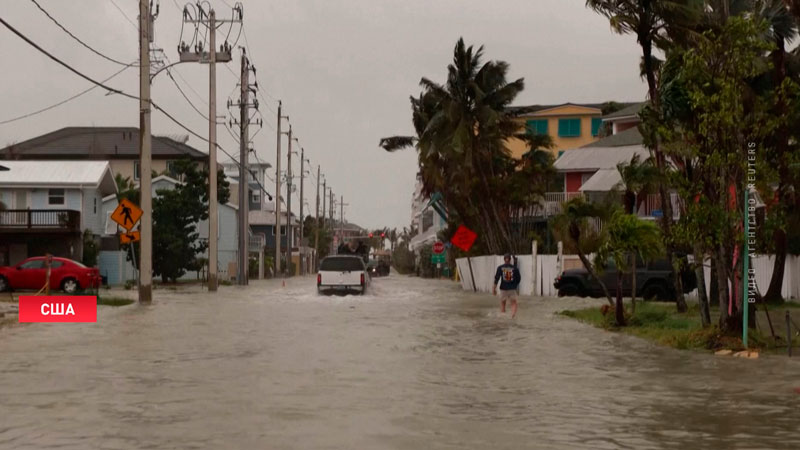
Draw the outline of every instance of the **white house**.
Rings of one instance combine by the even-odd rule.
[[[8,170],[0,171],[0,265],[14,264],[30,256],[42,255],[46,253],[78,260],[82,258],[82,234],[86,231],[95,235],[102,235],[104,227],[102,208],[102,197],[116,194],[116,187],[108,161],[59,161],[15,160],[1,162]]]

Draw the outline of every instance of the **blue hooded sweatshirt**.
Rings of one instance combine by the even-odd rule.
[[[521,276],[518,268],[511,264],[503,264],[498,267],[494,279],[494,285],[496,285],[499,280],[501,280],[500,287],[501,290],[516,290],[521,280]]]

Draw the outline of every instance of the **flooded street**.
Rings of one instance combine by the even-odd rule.
[[[0,330],[0,449],[66,448],[341,449],[518,449],[522,448],[597,449],[793,449],[800,448],[800,396],[792,391],[800,385],[800,361],[766,355],[757,361],[721,357],[657,347],[635,338],[608,333],[553,314],[592,300],[524,298],[516,320],[500,314],[493,297],[459,291],[455,283],[394,276],[375,280],[370,296],[319,297],[312,278],[290,280],[284,289],[277,281],[252,282],[250,288],[222,287],[218,295],[158,290],[152,307],[99,308],[97,324],[37,324]]]

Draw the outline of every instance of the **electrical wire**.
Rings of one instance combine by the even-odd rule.
[[[202,113],[192,102],[186,95],[172,75],[170,70],[167,70],[167,74],[174,84],[175,86],[186,101],[199,115],[207,121],[209,121],[208,116]]]
[[[36,5],[39,10],[43,13],[57,26],[68,35],[87,49],[99,56],[114,63],[127,67],[134,65],[135,63],[128,64],[110,57],[96,50],[76,36],[65,27],[46,10],[35,0],[29,0]]]
[[[20,120],[37,115],[55,108],[80,97],[99,87],[98,85],[94,84],[92,86],[64,100],[44,108],[10,119],[0,121],[0,125],[11,123]],[[114,78],[126,70],[133,66],[130,65],[123,68],[102,81],[104,83]]]
[[[127,14],[115,1],[116,0],[110,0],[111,2],[119,11],[126,19],[137,31],[138,32],[139,31],[139,27],[131,20]]]

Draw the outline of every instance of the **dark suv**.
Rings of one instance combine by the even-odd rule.
[[[672,279],[672,271],[667,259],[657,259],[644,264],[641,260],[637,261],[636,282],[636,290],[637,296],[647,299],[668,300],[675,300],[676,297]],[[558,291],[558,296],[602,297],[604,294],[600,285],[588,272],[585,268],[581,268],[565,270],[554,282],[554,286]],[[608,260],[602,270],[598,270],[598,276],[602,279],[612,297],[616,293],[618,278],[618,272],[613,260]],[[695,273],[689,269],[685,269],[681,274],[684,293],[689,293],[697,287]],[[631,274],[627,271],[623,274],[622,291],[623,296],[631,296]]]

